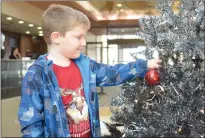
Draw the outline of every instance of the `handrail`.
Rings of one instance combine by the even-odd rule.
[[[31,61],[32,62],[36,60],[30,60],[18,59],[1,59],[1,61],[13,61],[11,62],[16,61],[29,61],[27,62]]]
[[[22,80],[27,71],[27,70],[32,64],[36,60],[31,60],[13,59],[2,59],[1,62],[1,94],[2,99],[18,96],[20,96],[21,92],[21,88]],[[119,61],[114,63],[112,62],[108,62],[112,64],[121,63],[126,62],[124,61]],[[103,89],[101,89],[101,93],[103,93]]]

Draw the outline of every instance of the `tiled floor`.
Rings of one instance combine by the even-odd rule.
[[[17,113],[20,100],[20,97],[17,97],[13,98],[2,100],[2,125],[1,123],[2,131],[2,137],[19,137],[21,136],[19,123],[17,119]],[[111,113],[109,109],[109,102],[110,98],[115,96],[119,93],[121,92],[120,87],[106,87],[108,88],[104,88],[105,95],[100,95],[99,97],[100,111],[101,129],[103,134],[108,133],[106,129],[106,128],[102,122],[104,121],[106,122],[110,122],[110,120],[109,118]]]

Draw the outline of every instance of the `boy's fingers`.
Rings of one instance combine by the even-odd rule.
[[[163,60],[157,59],[157,63],[161,63],[162,61]]]
[[[160,68],[161,66],[158,64],[156,64],[156,69]]]

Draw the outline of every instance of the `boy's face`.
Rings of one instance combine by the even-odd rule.
[[[58,45],[59,52],[64,56],[70,59],[75,59],[79,57],[83,49],[86,45],[85,36],[87,32],[87,29],[82,26],[78,26],[73,29],[74,30],[68,31],[66,32],[64,37],[59,34],[57,41]],[[55,41],[56,43],[55,39],[50,38]]]

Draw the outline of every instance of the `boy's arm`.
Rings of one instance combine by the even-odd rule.
[[[23,137],[43,137],[43,128],[44,130],[43,124],[44,120],[43,113],[43,102],[40,96],[40,92],[42,91],[43,87],[42,77],[39,67],[31,67],[26,74],[22,82],[22,92],[21,99],[18,112],[18,117],[20,122],[21,128],[21,132],[23,133]]]
[[[147,60],[139,59],[138,58],[135,62],[131,62],[127,64],[117,64],[113,66],[112,66],[105,64],[101,64],[96,62],[92,60],[90,60],[91,65],[91,69],[96,75],[96,82],[97,86],[115,86],[123,83],[129,80],[134,79],[137,77],[143,77],[147,70]]]

